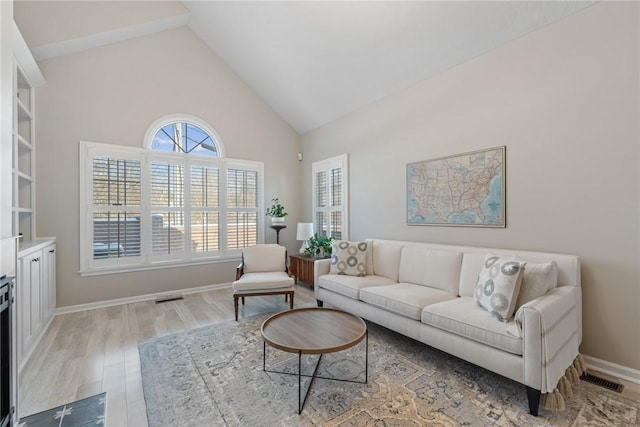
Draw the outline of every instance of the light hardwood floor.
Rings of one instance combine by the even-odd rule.
[[[147,427],[146,410],[142,388],[138,342],[156,337],[190,330],[207,325],[234,319],[232,292],[230,288],[217,290],[185,295],[184,299],[157,304],[153,301],[149,301],[79,312],[56,316],[21,373],[20,380],[18,410],[21,417],[107,391],[107,418],[109,427]],[[239,317],[262,313],[273,313],[289,309],[282,295],[246,298],[246,305],[240,308]],[[295,307],[314,305],[313,292],[304,285],[297,285],[295,297]]]
[[[156,337],[186,331],[218,322],[233,320],[233,305],[231,288],[186,295],[180,300],[159,304],[149,301],[56,316],[44,337],[21,373],[19,395],[19,412],[22,417],[102,392],[107,391],[107,418],[109,427],[147,427],[146,410],[142,389],[138,342]],[[240,309],[240,317],[261,313],[273,313],[289,309],[282,296],[248,297],[245,306]],[[313,292],[304,285],[300,285],[296,288],[295,307],[314,305]],[[637,385],[625,383],[624,395],[640,402],[640,393]]]

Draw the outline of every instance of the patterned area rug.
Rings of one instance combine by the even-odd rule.
[[[538,417],[529,416],[524,386],[369,322],[369,384],[359,384],[316,379],[301,415],[297,414],[298,385],[296,376],[263,372],[263,342],[260,332],[261,324],[267,316],[262,315],[214,325],[141,343],[139,347],[149,426],[314,426],[635,426],[640,424],[640,404],[608,390],[585,382],[574,388],[574,396],[567,399],[567,411],[554,413],[541,409]],[[348,350],[323,356],[317,375],[357,380],[364,379],[364,342]],[[297,356],[267,347],[267,369],[296,372]],[[303,372],[310,374],[317,356],[303,356]],[[303,392],[310,380],[304,379]]]
[[[106,392],[73,402],[35,414],[23,417],[17,425],[19,427],[73,427],[102,426],[106,426]]]

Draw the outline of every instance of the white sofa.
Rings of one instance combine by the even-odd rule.
[[[366,273],[364,277],[330,274],[330,259],[315,261],[315,295],[319,307],[325,303],[337,307],[525,385],[531,414],[537,416],[541,393],[552,393],[576,356],[582,337],[582,312],[579,257],[571,255],[376,239],[368,239],[366,255]],[[501,322],[477,304],[474,298],[474,291],[487,253],[507,258],[515,257],[530,263],[554,262],[557,267],[557,287],[518,308],[514,320]]]

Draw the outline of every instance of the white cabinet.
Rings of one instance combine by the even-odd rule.
[[[56,245],[54,239],[37,239],[21,245],[18,255],[18,268],[16,298],[17,322],[17,353],[19,370],[23,367],[37,344],[44,334],[53,317],[56,302],[55,253]]]

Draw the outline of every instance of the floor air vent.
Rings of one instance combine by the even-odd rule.
[[[624,386],[623,384],[605,378],[598,373],[584,373],[580,378],[584,381],[589,382],[594,384],[614,391],[620,393],[622,393]]]
[[[155,301],[156,304],[161,303],[177,300],[179,300],[183,299],[183,296],[179,294],[175,294],[177,295],[168,295],[157,297]]]

